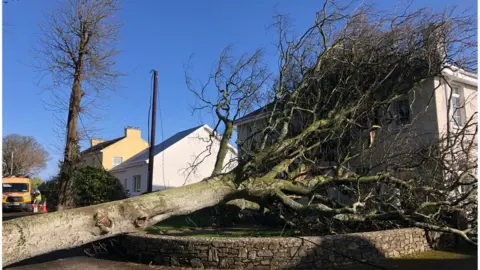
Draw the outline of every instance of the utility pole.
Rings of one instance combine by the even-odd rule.
[[[152,107],[151,136],[150,147],[149,151],[148,176],[147,189],[147,193],[151,193],[153,190],[153,179],[154,157],[155,138],[156,116],[157,95],[158,73],[158,72],[154,70],[153,72],[154,76],[153,81],[153,94]]]

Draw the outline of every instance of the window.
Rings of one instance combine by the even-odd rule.
[[[452,115],[452,121],[453,125],[458,126],[462,126],[461,111],[460,91],[458,87],[454,87],[452,88],[451,99],[451,106],[450,110]]]
[[[410,106],[408,98],[403,99],[399,100],[395,103],[395,112],[396,116],[397,124],[402,125],[408,124],[410,121]]]
[[[469,192],[471,188],[470,185],[461,185],[460,188],[460,193],[463,194],[467,193]]]
[[[471,185],[461,185],[459,186],[459,190],[461,194],[465,194],[469,192],[470,192],[473,187],[473,184],[469,184]],[[474,183],[476,182],[474,176],[473,178],[470,174],[465,177],[464,178],[461,182],[464,183]],[[462,172],[460,172],[459,174],[460,176]]]
[[[3,192],[28,192],[29,188],[29,184],[19,183],[4,183],[2,184]]]
[[[141,190],[141,177],[140,175],[137,175],[133,176],[133,191],[136,192],[140,192]]]
[[[114,166],[116,166],[122,163],[123,159],[122,157],[113,157],[112,164]]]

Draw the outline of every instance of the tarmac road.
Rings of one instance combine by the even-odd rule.
[[[181,269],[189,269],[187,268],[174,268],[141,264],[126,262],[106,260],[79,256],[81,257],[73,257],[64,259],[60,259],[53,261],[42,263],[21,266],[10,268],[5,268],[12,270],[25,270],[60,269],[85,270],[107,269],[124,270],[131,270],[162,269],[166,270]]]
[[[13,210],[11,210],[7,212],[3,211],[2,214],[2,221],[5,221],[21,217],[26,216],[32,215],[35,213],[31,212],[23,212],[19,210],[15,211]]]

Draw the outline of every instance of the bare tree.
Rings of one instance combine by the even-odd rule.
[[[193,108],[193,112],[207,110],[214,113],[216,121],[214,129],[214,133],[211,137],[211,144],[213,140],[222,131],[222,135],[220,139],[220,144],[212,175],[220,174],[224,168],[224,163],[228,148],[229,141],[232,137],[233,131],[233,123],[252,109],[259,104],[263,93],[263,88],[269,78],[269,74],[266,66],[263,61],[263,51],[259,49],[252,54],[243,54],[236,61],[232,54],[232,47],[231,45],[224,48],[221,54],[216,68],[205,84],[200,84],[198,89],[195,88],[193,80],[188,74],[188,67],[185,71],[186,85],[190,92],[192,92],[200,103],[200,105]],[[203,158],[192,164],[193,168],[200,163],[205,157],[211,154],[211,150],[207,149],[208,155],[203,155]]]
[[[64,101],[65,106],[68,106],[68,116],[66,126],[66,142],[64,152],[64,159],[60,174],[61,184],[60,183],[59,203],[61,207],[66,208],[74,207],[71,194],[72,175],[75,165],[78,161],[77,147],[79,139],[78,130],[80,130],[78,123],[80,113],[86,112],[86,108],[104,89],[112,89],[117,78],[120,74],[114,70],[115,64],[115,57],[118,52],[114,47],[117,37],[119,26],[115,21],[115,14],[118,9],[117,0],[103,0],[99,1],[83,0],[72,0],[62,4],[62,7],[46,15],[44,22],[41,26],[42,36],[39,46],[38,53],[41,63],[38,69],[47,75],[51,75],[52,83],[52,89],[56,91],[63,86],[70,87],[69,101]]]
[[[2,151],[2,163],[3,161],[2,172],[3,176],[32,176],[38,174],[40,170],[44,169],[49,158],[48,152],[38,143],[34,137],[28,136],[23,136],[16,134],[10,134],[4,137],[3,136]]]
[[[468,14],[452,15],[449,9],[442,13],[433,13],[426,9],[381,12],[365,5],[341,7],[327,0],[311,25],[300,37],[289,37],[283,18],[279,17],[279,71],[271,94],[273,101],[258,122],[258,133],[250,135],[252,149],[232,172],[215,175],[197,183],[125,200],[51,214],[8,221],[3,224],[3,256],[5,265],[33,256],[141,229],[175,215],[185,215],[204,208],[224,203],[268,209],[287,225],[307,234],[311,227],[318,234],[415,226],[428,230],[454,234],[476,245],[476,162],[476,108],[454,98],[454,78],[476,82],[476,76],[470,72],[476,65],[476,48],[471,38],[475,35],[475,25]],[[456,226],[451,218],[455,212],[464,212],[471,223],[467,227]],[[462,123],[454,125],[452,112],[464,108]],[[44,248],[20,252],[40,241]],[[59,239],[54,242],[42,242],[43,239]]]

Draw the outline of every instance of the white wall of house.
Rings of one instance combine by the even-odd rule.
[[[201,128],[176,143],[157,155],[154,160],[154,173],[153,186],[177,187],[198,182],[205,178],[210,176],[213,171],[219,147],[219,141],[215,139],[209,155],[207,148],[210,144],[208,130]],[[237,156],[236,154],[230,149],[225,159],[225,164]],[[195,164],[199,165],[192,171],[191,166]],[[223,171],[229,171],[236,166],[227,168]]]
[[[451,104],[448,104],[451,96],[451,87],[449,86],[457,87],[460,92],[460,100],[466,104],[461,112],[462,116],[462,120],[466,120],[477,112],[477,101],[476,103],[478,89],[477,86],[472,85],[473,82],[466,83],[459,80],[455,80],[455,77],[451,78],[448,78],[448,85],[445,80],[438,79],[434,82],[438,88],[435,94],[435,98],[438,110],[437,114],[438,124],[438,130],[439,134],[445,134],[447,131],[447,123],[452,117],[453,112],[450,108],[449,115],[447,112],[447,106],[451,107]]]
[[[116,178],[120,180],[125,190],[128,190],[131,195],[135,196],[139,195],[147,190],[148,166],[148,164],[144,163],[146,164],[141,164],[127,168],[121,171],[110,171]],[[134,182],[134,177],[140,176],[140,190],[138,193],[135,189]]]
[[[202,127],[202,128],[190,134],[186,137],[159,153],[154,157],[153,190],[161,190],[167,188],[178,187],[198,182],[205,178],[210,176],[214,168],[219,146],[219,140],[215,140],[209,156],[206,150],[210,144],[208,131]],[[148,163],[144,163],[118,171],[112,171],[112,174],[121,181],[122,185],[130,192],[131,196],[137,196],[147,191],[148,167]],[[230,148],[225,159],[225,163],[232,161],[229,167],[224,165],[224,173],[232,170],[236,165],[236,151]],[[140,191],[134,190],[134,178],[137,174],[141,177],[141,186]],[[192,164],[199,164],[194,171],[189,170]]]

